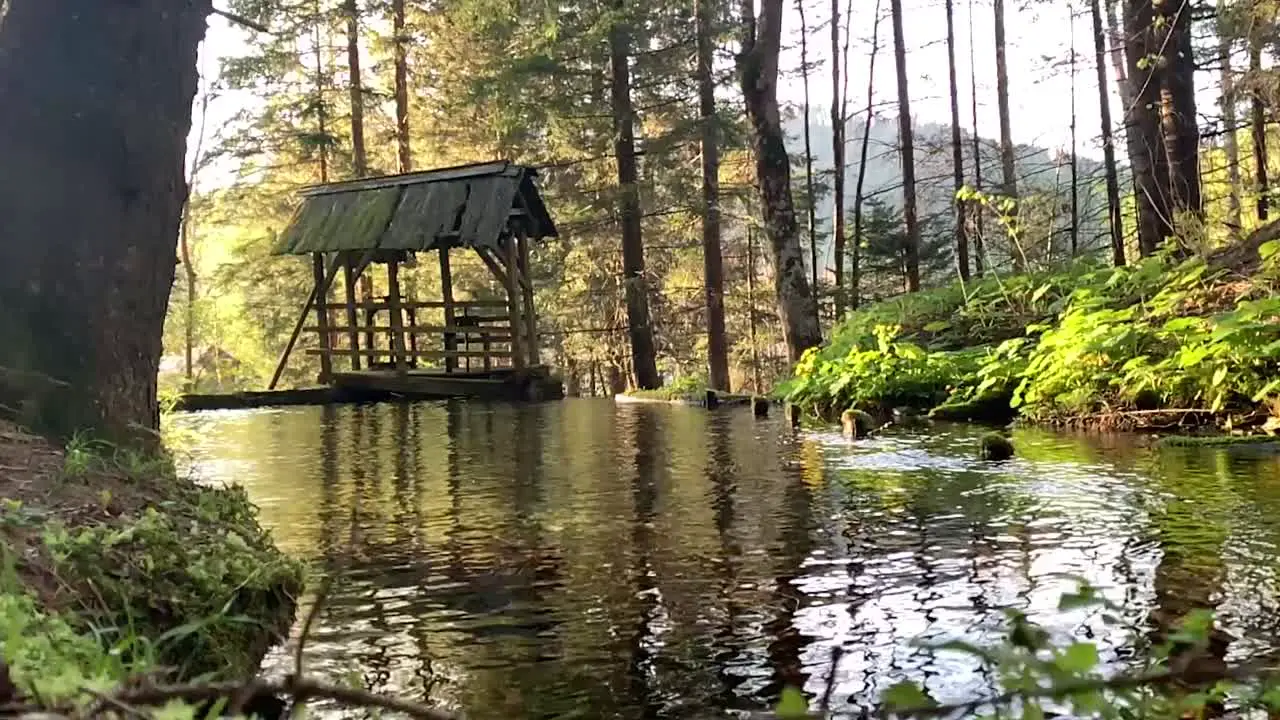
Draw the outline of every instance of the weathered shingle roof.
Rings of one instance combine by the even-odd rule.
[[[529,238],[557,237],[557,231],[534,182],[536,170],[502,161],[314,186],[302,191],[303,201],[276,244],[275,253],[284,254],[380,249],[424,251],[445,247],[488,247],[498,249],[499,238],[509,223],[522,223]]]

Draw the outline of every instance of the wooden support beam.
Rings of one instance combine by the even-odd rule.
[[[458,309],[467,308],[499,310],[506,310],[508,303],[504,300],[480,300],[454,301],[455,314]],[[414,302],[401,302],[402,309],[439,309],[444,307],[443,302],[429,301],[416,301]],[[380,301],[373,301],[369,302],[357,302],[355,306],[359,309],[385,310],[389,307],[388,303]],[[345,304],[339,303],[328,304],[328,309],[340,310],[346,308]],[[505,313],[500,314],[505,318]]]
[[[398,374],[404,375],[407,371],[406,353],[404,329],[404,321],[401,304],[402,300],[399,279],[399,263],[394,261],[387,264],[389,292],[388,302],[391,316],[393,362]]]
[[[443,306],[444,326],[451,326],[455,324],[452,280],[449,248],[445,246],[438,250],[441,285],[441,298]],[[444,351],[452,351],[457,349],[456,337],[447,330],[444,339]],[[445,372],[454,372],[457,368],[456,357],[446,356]]]
[[[504,339],[510,337],[510,329],[506,325],[496,326],[464,325],[456,324],[451,326],[437,325],[403,325],[399,330],[407,336],[414,335],[427,335],[452,334],[460,337],[473,336],[477,338],[484,336],[496,340]],[[390,325],[374,324],[375,325],[329,326],[329,332],[372,332],[385,335],[389,335],[398,329]],[[304,330],[315,333],[319,329],[314,326],[307,326]],[[504,324],[507,318],[502,318]]]
[[[503,240],[505,252],[505,262],[507,298],[510,317],[510,325],[512,334],[511,347],[511,356],[513,366],[518,369],[525,366],[525,357],[522,351],[520,299],[518,246],[514,236],[507,234]]]
[[[327,301],[327,293],[329,285],[332,281],[332,271],[326,272],[323,253],[313,253],[314,295]],[[331,350],[331,340],[328,313],[323,304],[317,304],[317,323],[319,327],[320,346],[322,350]],[[332,373],[330,358],[326,355],[321,355],[320,363],[321,367],[320,381],[327,383]]]
[[[540,354],[534,300],[534,294],[530,269],[530,255],[528,239],[522,227],[515,235],[518,248],[518,265],[517,269],[521,280],[520,284],[522,288],[524,317],[526,324],[525,332],[526,348],[530,366],[536,366],[540,364]]]
[[[453,351],[427,350],[411,351],[405,350],[404,357],[423,358],[472,357],[479,358],[484,357],[502,359],[510,359],[510,354],[505,351],[490,353],[482,351],[467,351],[461,350]],[[325,350],[317,349],[309,349],[305,352],[310,355],[327,355],[335,357],[349,356],[357,352],[361,357],[367,357],[384,354],[386,351],[362,349],[358,351],[340,349]]]
[[[275,389],[305,324],[307,314],[311,312],[313,307],[320,306],[322,312],[343,306],[332,306],[328,304],[326,298],[329,286],[336,274],[341,258],[335,256],[331,262],[325,274],[326,280],[323,289],[312,286],[311,293],[304,305],[290,337],[279,359],[268,388],[270,390]],[[372,259],[372,251],[366,252],[358,266],[358,271],[362,271]]]
[[[350,251],[342,252],[343,262],[346,319],[348,328],[348,342],[351,349],[360,349],[359,335],[355,328],[357,321],[355,286],[357,276],[355,272],[355,258]],[[351,357],[351,369],[358,371],[361,367],[360,356],[354,353]]]
[[[505,270],[502,267],[498,258],[488,248],[474,247],[475,251],[498,282],[504,287],[508,286],[508,281]],[[508,305],[504,301],[503,305],[504,309]]]

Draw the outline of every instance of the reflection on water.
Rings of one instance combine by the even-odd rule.
[[[1058,635],[1093,638],[1108,663],[1132,662],[1147,634],[1142,627],[1200,606],[1215,607],[1234,638],[1228,654],[1247,654],[1274,646],[1279,632],[1276,544],[1280,537],[1280,457],[1270,452],[1184,449],[1153,452],[1123,438],[1089,438],[1022,432],[1017,460],[997,465],[976,460],[978,430],[957,426],[848,444],[837,435],[792,436],[778,421],[756,421],[749,413],[571,399],[562,403],[520,406],[444,403],[265,410],[178,416],[171,423],[190,438],[196,472],[208,480],[240,482],[247,488],[282,548],[339,578],[308,642],[307,671],[343,680],[357,673],[369,687],[461,709],[474,719],[689,717],[715,708],[752,709],[768,705],[784,684],[800,685],[817,695],[835,672],[835,709],[871,707],[884,688],[905,677],[921,681],[939,701],[963,700],[985,690],[989,680],[971,659],[922,648],[916,639],[994,640],[1009,607],[1021,608]],[[1084,577],[1125,606],[1130,630],[1102,623],[1093,611],[1059,612],[1058,597]],[[268,659],[268,671],[288,672],[291,654],[286,647]]]

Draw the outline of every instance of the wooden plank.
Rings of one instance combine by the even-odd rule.
[[[395,262],[387,264],[388,272],[389,300],[391,319],[393,360],[397,373],[404,375],[407,371],[406,352],[404,330],[404,319],[402,314],[399,275],[399,263]]]
[[[506,309],[508,305],[505,300],[475,300],[471,301],[454,301],[454,310],[466,308]],[[439,309],[444,307],[444,303],[433,301],[417,301],[413,302],[403,302],[399,305],[405,309]],[[389,306],[388,302],[374,301],[372,302],[357,302],[355,306],[360,309],[386,310]],[[346,307],[344,303],[332,303],[325,306],[327,309],[340,310]]]
[[[323,255],[319,253],[313,253],[313,272],[315,293],[317,297],[325,300],[325,304],[317,304],[317,323],[319,327],[319,334],[321,350],[331,350],[329,322],[327,307],[327,293],[333,274],[331,270],[327,275]],[[328,382],[332,369],[330,357],[326,354],[321,354],[320,359],[321,370],[320,375],[320,382]]]
[[[488,248],[474,247],[475,251],[484,263],[496,280],[505,288],[508,284],[508,280],[505,272],[497,259],[493,256]],[[504,302],[502,307],[506,308],[507,304]]]
[[[526,324],[525,329],[529,364],[535,366],[539,364],[540,358],[532,280],[529,270],[530,262],[529,241],[522,228],[516,234],[519,264],[518,269],[521,282],[523,301],[523,308]]]
[[[439,325],[403,325],[401,329],[407,335],[420,334],[440,334],[449,333],[461,335],[468,334],[477,335],[509,334],[511,329],[506,325],[508,318],[504,317],[499,319],[503,325],[465,325],[457,324],[449,326]],[[383,334],[388,334],[397,329],[392,326],[383,324],[364,325],[359,324],[355,326],[335,325],[329,326],[329,331],[335,333],[343,333],[353,330],[360,332],[371,332]],[[303,329],[308,332],[315,332],[320,329],[315,326],[307,326]]]
[[[455,316],[449,248],[445,246],[438,250],[440,274],[441,278],[441,297],[443,305],[443,312],[445,327],[453,326],[455,322]],[[457,341],[451,330],[445,330],[444,347],[445,351],[452,351],[457,349]],[[446,372],[454,372],[457,368],[456,357],[446,357]]]
[[[508,234],[503,241],[506,256],[505,268],[507,276],[507,299],[510,317],[510,325],[513,337],[510,344],[512,363],[516,368],[522,368],[526,362],[522,349],[520,306],[518,279],[519,274],[518,263],[518,248],[514,237]]]
[[[271,380],[269,384],[269,390],[274,390],[277,385],[289,358],[303,329],[307,315],[317,302],[317,289],[314,285],[306,301],[284,350],[279,358]],[[338,259],[334,258],[328,270],[327,276],[331,278],[337,270]]]
[[[345,304],[349,347],[353,349],[359,349],[359,335],[355,327],[357,323],[355,284],[357,276],[355,272],[353,254],[349,252],[343,252],[343,267],[346,303]],[[360,370],[361,364],[359,355],[351,355],[351,370]]]
[[[503,359],[509,359],[512,355],[504,349],[494,353],[487,353],[483,351],[475,351],[459,350],[455,351],[427,350],[410,351],[406,350],[403,356],[417,358],[432,358],[436,359],[451,357],[459,358],[472,357],[476,358],[489,357]],[[328,350],[309,348],[305,352],[310,355],[317,355],[322,356],[326,354],[333,357],[345,357],[357,352],[363,357],[386,354],[384,350],[377,350],[363,349],[356,351],[341,349],[332,349]]]

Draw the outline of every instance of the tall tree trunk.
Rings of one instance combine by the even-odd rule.
[[[405,0],[392,0],[393,26],[395,57],[394,81],[396,126],[399,165],[398,169],[400,173],[410,172],[413,166],[411,146],[408,95],[405,7]]]
[[[978,102],[976,60],[976,48],[974,28],[974,0],[970,0],[968,10],[968,34],[970,57],[970,72],[972,139],[975,174],[975,190],[981,193],[984,189],[983,174],[983,162],[978,121]],[[974,274],[980,277],[984,274],[986,264],[984,216],[982,204],[974,203]]]
[[[1116,81],[1118,94],[1121,101],[1121,119],[1124,127],[1126,147],[1126,154],[1131,164],[1131,183],[1136,198],[1141,196],[1137,183],[1139,174],[1137,168],[1151,165],[1150,151],[1143,144],[1138,118],[1135,114],[1136,92],[1128,74],[1128,65],[1126,59],[1128,48],[1128,43],[1120,25],[1117,10],[1117,4],[1125,0],[1102,0],[1105,4],[1106,17],[1110,47],[1109,55]],[[1139,227],[1139,236],[1143,232]],[[1139,226],[1143,223],[1139,219]]]
[[[802,116],[804,125],[803,134],[805,153],[805,162],[807,205],[807,232],[810,249],[811,283],[816,297],[819,286],[819,268],[816,227],[816,202],[813,169],[813,159],[811,137],[809,79],[809,68],[807,48],[808,29],[805,12],[805,0],[796,0],[800,23],[801,70],[803,87],[803,103]],[[837,258],[837,303],[839,297],[840,263]]]
[[[858,172],[855,186],[853,214],[853,247],[851,258],[850,306],[856,310],[860,303],[860,270],[859,266],[863,221],[864,189],[869,151],[870,132],[873,123],[874,87],[875,66],[879,48],[879,39],[878,34],[881,3],[877,0],[874,11],[870,54],[868,62],[868,80],[866,96],[867,100],[866,119],[863,127],[860,148]]]
[[[346,0],[345,11],[347,18],[347,55],[349,74],[349,87],[351,111],[352,158],[355,177],[365,177],[368,173],[368,168],[364,129],[363,89],[361,71],[359,45],[359,9],[356,0]]]
[[[656,350],[651,322],[642,235],[642,226],[634,132],[634,112],[631,94],[630,58],[631,39],[624,0],[614,0],[613,9],[618,16],[609,31],[611,78],[611,101],[619,190],[619,216],[621,224],[625,291],[632,358],[637,386],[642,389],[657,389],[661,384],[656,365]]]
[[[1079,225],[1077,116],[1076,99],[1077,58],[1074,27],[1074,9],[1068,4],[1068,15],[1070,19],[1070,61],[1069,65],[1070,79],[1070,141],[1071,145],[1070,164],[1070,254],[1073,259],[1078,255]]]
[[[959,276],[966,281],[970,278],[969,263],[969,248],[967,228],[966,203],[958,197],[964,185],[964,169],[962,136],[960,123],[955,46],[954,17],[953,0],[946,0],[945,5],[947,32],[947,42],[951,122],[951,134],[955,193],[952,199],[955,215],[956,262]]]
[[[86,429],[109,441],[153,447],[160,417],[156,393],[163,324],[175,271],[175,244],[187,188],[183,170],[197,84],[196,57],[211,7],[207,0],[175,4],[166,0],[105,3],[94,0],[8,0],[0,17],[0,154],[0,216],[4,234],[0,252],[0,403],[16,411],[17,419],[37,431],[61,438]]]
[[[1154,35],[1163,56],[1157,64],[1160,81],[1160,128],[1168,165],[1170,208],[1175,222],[1184,213],[1196,218],[1203,217],[1202,197],[1199,173],[1199,131],[1196,113],[1194,78],[1195,65],[1191,32],[1191,0],[1167,0],[1156,5],[1158,17]]]
[[[1002,194],[1010,198],[1017,198],[1017,183],[1015,161],[1015,151],[1011,133],[1009,87],[1006,52],[1004,0],[993,0],[996,65],[997,95],[1000,131],[1000,151],[1002,174]]]
[[[329,149],[331,144],[329,135],[327,106],[325,104],[326,75],[324,71],[323,43],[321,29],[320,4],[317,0],[314,4],[315,22],[313,27],[314,81],[317,129],[317,133],[320,139],[318,157],[318,175],[320,184],[329,182]]]
[[[1237,123],[1235,81],[1231,60],[1232,38],[1224,20],[1228,10],[1225,0],[1218,0],[1217,6],[1218,24],[1218,59],[1220,67],[1220,108],[1225,132],[1223,139],[1229,189],[1228,196],[1227,221],[1229,234],[1232,239],[1239,239],[1242,227],[1241,180],[1239,166],[1239,145],[1236,134]]]
[[[805,274],[791,190],[789,157],[785,145],[777,96],[778,62],[781,46],[782,0],[762,0],[759,21],[755,18],[752,0],[742,0],[740,7],[742,30],[742,51],[738,61],[745,103],[752,130],[752,141],[765,228],[773,255],[775,288],[785,338],[791,359],[796,360],[809,348],[821,345],[821,336],[814,297]]]
[[[914,145],[907,72],[901,0],[891,0],[897,83],[900,151],[904,195],[903,213],[906,230],[904,257],[907,291],[912,292],[920,290],[919,259],[920,234],[917,219],[917,205],[914,162]]]
[[[1165,238],[1173,234],[1168,202],[1167,157],[1160,150],[1162,143],[1159,120],[1156,110],[1160,104],[1158,78],[1154,76],[1155,64],[1148,59],[1157,51],[1151,40],[1154,18],[1150,0],[1124,0],[1124,32],[1128,77],[1132,92],[1131,100],[1126,103],[1128,123],[1132,123],[1136,139],[1131,148],[1131,167],[1135,177],[1140,253],[1144,257],[1154,253]]]
[[[1254,87],[1251,92],[1251,130],[1255,170],[1256,213],[1260,223],[1266,222],[1269,215],[1269,201],[1268,154],[1266,134],[1266,118],[1263,94],[1258,87],[1258,81],[1262,72],[1261,59],[1262,39],[1252,30],[1249,39],[1249,68],[1251,81]]]
[[[719,124],[716,112],[714,66],[714,9],[710,0],[695,0],[695,12],[697,43],[697,71],[700,101],[702,172],[702,186],[704,209],[702,220],[705,294],[707,317],[709,382],[712,389],[729,391],[728,343],[726,338],[718,174],[719,170]]]
[[[847,304],[844,276],[844,260],[846,245],[844,205],[845,191],[845,123],[842,111],[841,73],[839,49],[840,45],[840,0],[831,0],[831,62],[832,91],[830,112],[832,133],[833,167],[833,192],[832,219],[835,272],[835,314],[838,322],[844,315]]]
[[[193,364],[195,333],[195,304],[197,296],[197,277],[193,262],[191,231],[192,217],[190,202],[195,189],[196,178],[202,162],[203,146],[206,134],[207,115],[210,96],[207,90],[201,97],[200,106],[200,123],[187,180],[187,196],[182,204],[181,227],[179,241],[180,259],[184,269],[186,284],[186,306],[184,310],[184,375],[188,391],[194,384],[194,371]]]
[[[1101,134],[1104,157],[1104,167],[1110,231],[1110,240],[1114,265],[1118,267],[1125,264],[1123,224],[1120,201],[1119,186],[1110,108],[1110,97],[1107,87],[1107,77],[1104,59],[1106,52],[1105,40],[1099,0],[1090,0],[1090,5],[1093,27],[1096,72],[1099,95]]]

